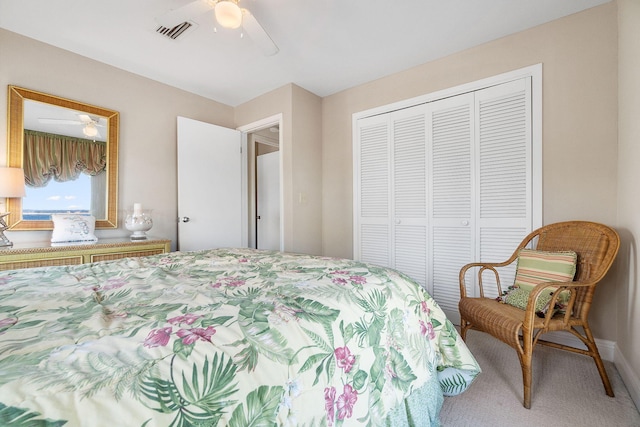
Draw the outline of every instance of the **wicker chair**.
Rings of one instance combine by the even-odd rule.
[[[619,237],[616,231],[602,224],[583,221],[570,221],[548,225],[532,232],[525,238],[508,260],[500,263],[474,263],[463,266],[459,274],[461,298],[459,305],[461,320],[461,335],[464,340],[469,329],[474,329],[486,332],[514,348],[517,352],[522,369],[524,392],[524,407],[528,409],[531,405],[532,353],[537,343],[590,356],[594,359],[602,380],[607,395],[613,397],[613,391],[588,323],[588,314],[592,303],[596,285],[606,274],[613,262],[619,248]],[[500,276],[496,269],[516,262],[520,249],[535,245],[535,249],[543,251],[575,251],[578,256],[575,276],[573,282],[554,282],[540,283],[530,292],[526,311],[484,296],[482,273],[488,271],[495,275],[499,295],[501,295]],[[542,291],[550,286],[557,287],[559,291],[566,289],[571,291],[565,314],[555,314],[550,309],[543,318],[535,314],[535,300]],[[580,339],[586,346],[587,350],[567,346],[538,339],[543,334],[551,331],[567,331]],[[464,277],[470,268],[478,271],[479,298],[467,297]],[[553,306],[560,292],[554,292],[550,305]],[[583,334],[576,328],[581,327]]]

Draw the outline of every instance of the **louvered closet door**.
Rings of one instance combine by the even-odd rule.
[[[478,204],[476,237],[479,243],[479,259],[486,262],[506,260],[520,242],[533,228],[533,208],[541,209],[541,203],[533,203],[533,184],[531,90],[531,78],[524,78],[519,80],[492,87],[476,92],[475,98],[476,134],[478,153],[476,157]],[[505,287],[512,283],[515,275],[515,266],[502,273],[501,284]],[[494,283],[492,275],[487,275],[482,279],[488,283]],[[484,295],[490,297],[496,296],[497,292],[489,292]]]
[[[390,145],[391,136],[390,131],[390,121],[387,114],[358,120],[357,125],[357,135],[354,147],[354,192],[356,197],[354,207],[354,217],[356,221],[354,229],[354,257],[359,260],[384,266],[391,267],[391,227],[390,220],[391,216],[390,185],[391,180]]]
[[[541,201],[533,199],[533,163],[542,161],[533,158],[531,78],[524,78],[519,80],[401,110],[358,120],[354,149],[355,216],[354,239],[354,256],[358,259],[396,268],[414,278],[428,290],[454,323],[459,323],[458,304],[460,297],[458,275],[463,264],[476,261],[502,261],[507,259],[522,238],[533,229],[533,217],[541,218]],[[475,277],[468,277],[469,295],[476,295]],[[514,269],[510,269],[502,282],[505,287],[513,282]],[[488,274],[483,280],[490,282],[492,278]],[[495,292],[487,292],[485,296],[495,296]]]
[[[360,260],[398,269],[426,287],[427,242],[426,169],[426,139],[425,106],[419,106],[379,116],[358,120],[359,145],[356,149],[360,159],[356,161],[356,215],[358,219],[355,257]]]
[[[474,160],[474,95],[470,93],[430,103],[427,114],[430,175],[429,185],[430,207],[430,236],[429,291],[454,324],[460,322],[457,308],[460,297],[458,279],[458,273],[463,265],[473,261],[475,256],[475,237]]]
[[[531,100],[530,79],[527,78],[462,95],[430,104],[428,117],[431,172],[430,188],[431,206],[431,241],[430,288],[433,296],[454,323],[458,323],[459,280],[458,273],[463,264],[477,260],[493,262],[506,260],[522,238],[532,230],[532,167]],[[511,267],[502,273],[502,283],[505,287],[513,282],[515,268]],[[485,296],[494,298],[497,294],[490,285],[495,280],[488,273],[484,278],[488,291]],[[469,295],[477,295],[474,276],[467,279]]]
[[[425,106],[419,106],[395,112],[390,115],[392,135],[392,232],[393,239],[392,252],[392,262],[394,267],[411,277],[425,288],[427,283],[427,184],[426,129]]]

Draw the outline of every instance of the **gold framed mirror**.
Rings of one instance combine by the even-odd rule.
[[[7,198],[8,222],[11,230],[53,230],[52,213],[80,213],[93,215],[96,219],[96,228],[117,228],[119,112],[15,86],[8,85],[8,166],[24,168],[27,187],[27,198],[32,197],[28,202],[18,198]],[[57,194],[51,194],[53,186]],[[63,202],[57,205],[53,202]],[[44,191],[48,188],[49,194]]]

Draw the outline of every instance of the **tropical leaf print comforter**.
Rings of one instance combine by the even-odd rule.
[[[119,260],[85,265],[0,272],[0,426],[259,426],[438,425],[438,413],[445,395],[461,394],[480,371],[477,363],[439,307],[422,288],[398,272],[355,261],[243,249],[217,249]]]

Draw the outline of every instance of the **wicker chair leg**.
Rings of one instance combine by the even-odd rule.
[[[531,405],[531,394],[532,372],[532,355],[518,352],[519,357],[522,370],[523,382],[523,388],[524,394],[523,401],[523,405],[526,409],[530,409]]]
[[[614,393],[609,379],[605,368],[595,342],[594,338],[588,325],[583,325],[586,337],[589,343],[588,344],[589,350],[593,359],[594,359],[607,395],[614,398]]]
[[[462,318],[460,320],[460,335],[462,339],[462,340],[466,342],[466,334],[469,326],[466,321]]]

